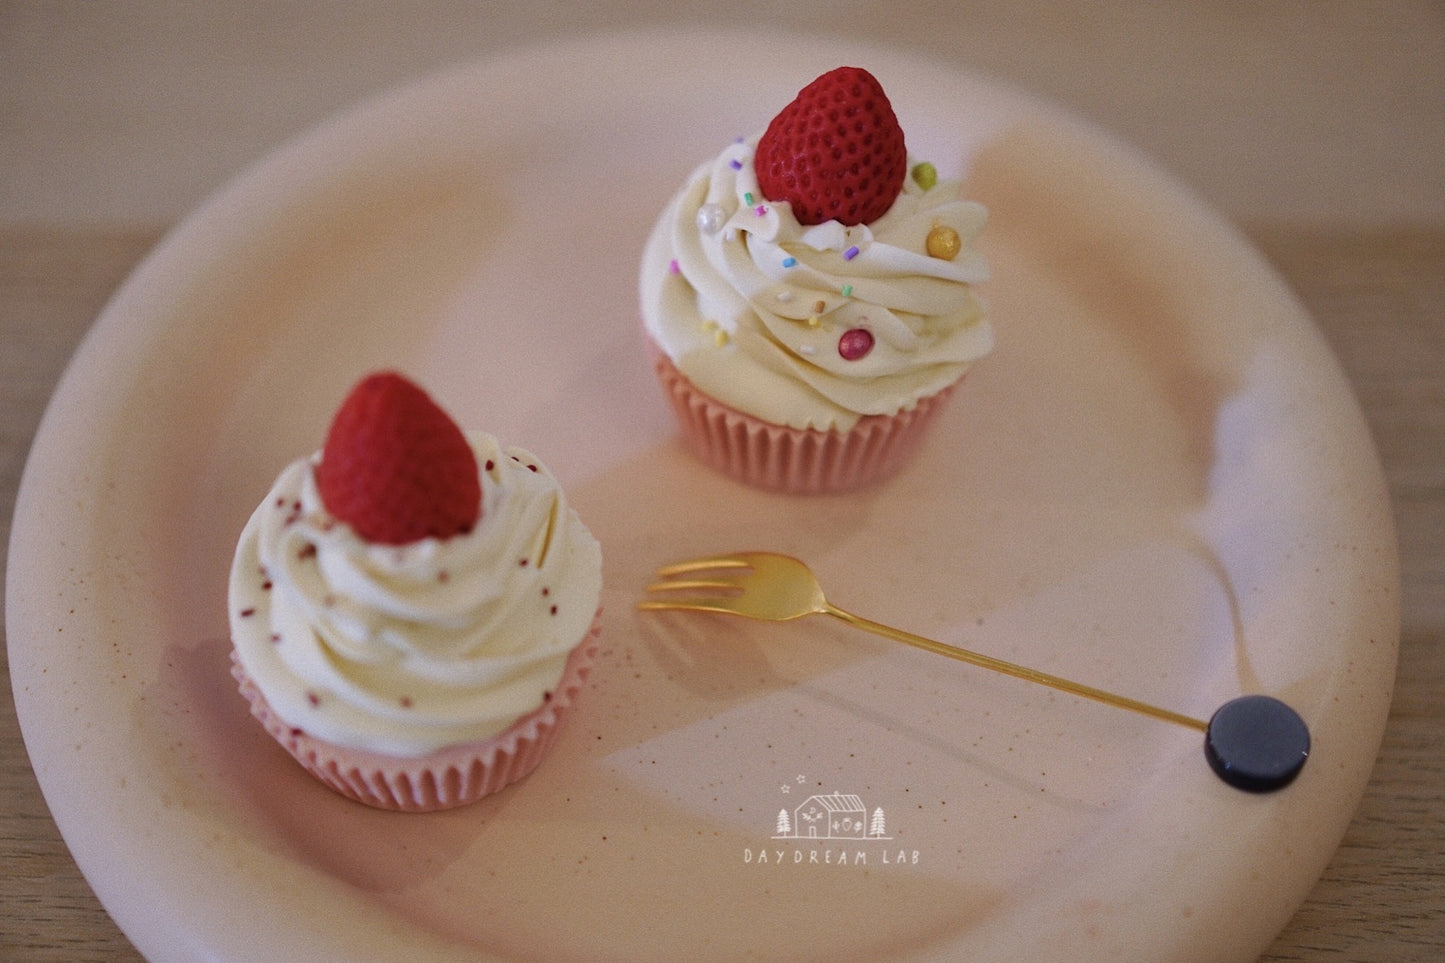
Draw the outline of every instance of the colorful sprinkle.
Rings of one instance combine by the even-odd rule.
[[[746,206],[751,206],[755,203],[754,199],[754,195],[750,192],[745,192],[743,196]]]
[[[853,290],[853,286],[850,284],[845,284],[840,291],[841,295],[846,298],[852,296]]]
[[[841,357],[849,361],[859,360],[870,352],[874,345],[874,338],[870,331],[864,328],[854,328],[845,332],[838,341],[838,351]]]
[[[669,272],[675,275],[680,273],[680,267],[679,263],[676,259],[672,259],[669,264]]]
[[[755,209],[755,214],[760,217],[764,216],[767,212],[767,208],[763,205],[758,205]]]
[[[845,250],[843,254],[844,259],[850,261],[856,257],[859,253],[859,248],[855,245]]]
[[[813,311],[818,314],[822,314],[826,309],[826,302],[820,299],[816,301],[813,306]]]
[[[715,346],[722,347],[726,345],[730,340],[728,332],[719,325],[717,321],[709,320],[703,323],[704,330],[710,333]]]
[[[798,263],[795,257],[790,256],[783,259],[782,266],[786,268],[792,268]]]
[[[735,170],[741,170],[743,166],[742,162],[738,159],[735,158],[729,161],[731,167]]]

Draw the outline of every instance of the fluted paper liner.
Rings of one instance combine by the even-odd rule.
[[[269,734],[318,780],[341,795],[376,808],[409,812],[438,811],[474,802],[528,776],[550,750],[592,666],[598,649],[601,624],[600,609],[584,639],[572,650],[557,688],[546,702],[492,738],[448,747],[421,757],[407,758],[338,746],[311,736],[279,719],[232,652],[232,672],[255,717]]]
[[[956,386],[952,385],[893,416],[864,416],[849,431],[801,429],[771,424],[719,402],[694,387],[661,351],[653,347],[654,367],[689,449],[707,465],[739,481],[760,488],[794,494],[818,494],[840,492],[867,486],[896,472],[916,450],[928,428]]]

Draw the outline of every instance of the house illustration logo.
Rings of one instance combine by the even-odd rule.
[[[885,840],[893,838],[886,834],[886,815],[881,807],[875,808],[870,814],[859,794],[833,792],[811,796],[790,811],[787,807],[779,809],[773,840]]]
[[[769,845],[743,848],[743,862],[761,867],[808,866],[893,867],[916,866],[920,863],[920,850],[894,844],[884,809],[880,806],[869,807],[860,794],[833,791],[810,794],[796,805],[784,805],[777,810]],[[805,792],[806,778],[799,774],[795,780],[785,781],[780,788],[782,794],[793,798]]]

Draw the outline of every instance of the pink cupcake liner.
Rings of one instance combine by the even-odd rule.
[[[661,351],[653,348],[655,371],[677,419],[685,444],[701,461],[724,474],[755,487],[792,494],[836,493],[867,486],[896,472],[915,452],[923,437],[956,386],[952,385],[892,416],[864,416],[848,431],[791,428],[772,424],[716,401],[693,386]]]
[[[315,738],[281,720],[231,652],[232,672],[255,717],[269,734],[318,780],[344,797],[380,809],[408,812],[427,812],[452,808],[474,802],[528,776],[551,749],[595,660],[601,626],[599,609],[588,632],[569,657],[558,685],[546,702],[496,735],[484,740],[451,746],[421,757],[408,758],[343,747]]]

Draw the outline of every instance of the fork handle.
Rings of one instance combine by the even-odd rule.
[[[1163,708],[959,647],[942,643],[855,615],[825,602],[823,612],[859,629],[931,652],[1028,681],[1203,732],[1209,730],[1207,722]]]

